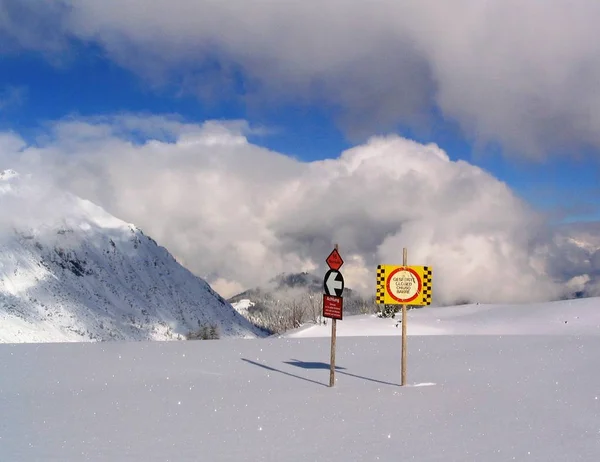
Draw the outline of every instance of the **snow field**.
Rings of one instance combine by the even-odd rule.
[[[131,342],[0,345],[0,460],[13,461],[283,461],[359,461],[370,460],[461,461],[597,461],[600,457],[600,336],[574,330],[563,335],[547,335],[531,328],[528,335],[412,335],[408,343],[408,387],[400,387],[400,338],[396,336],[341,336],[338,340],[336,386],[329,389],[329,337],[171,342]],[[510,325],[512,313],[485,309],[468,314],[460,307],[445,311],[457,327],[461,318],[465,332],[487,316],[500,326]],[[338,322],[339,329],[358,330],[362,320],[351,318]],[[392,321],[377,319],[384,330]],[[415,323],[418,312],[409,312]]]

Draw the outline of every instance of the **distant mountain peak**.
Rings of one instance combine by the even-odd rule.
[[[307,272],[298,272],[296,273],[280,273],[263,286],[256,287],[245,291],[233,297],[228,300],[236,310],[254,323],[272,332],[279,333],[287,329],[298,327],[298,323],[309,322],[314,322],[321,317],[321,296],[323,292],[323,277]],[[375,312],[374,297],[362,296],[349,288],[344,289],[344,315]]]
[[[275,285],[279,288],[315,288],[322,285],[322,279],[311,273],[305,272],[289,273],[285,272],[279,274],[270,280],[270,284]]]

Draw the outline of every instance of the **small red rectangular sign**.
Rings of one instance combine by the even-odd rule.
[[[343,310],[343,298],[334,296],[323,295],[323,317],[342,320]]]

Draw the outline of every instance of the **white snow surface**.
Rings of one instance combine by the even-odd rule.
[[[5,461],[261,461],[486,461],[589,462],[600,460],[600,338],[598,331],[599,298],[528,306],[469,306],[409,310],[409,324],[415,326],[408,341],[408,385],[400,388],[400,329],[393,327],[394,321],[357,316],[338,321],[338,331],[359,334],[340,336],[337,342],[335,387],[329,388],[329,337],[171,342],[124,342],[0,345],[0,460]],[[419,335],[417,327],[439,319],[436,335]]]
[[[168,252],[134,225],[123,222],[92,203],[60,190],[54,186],[29,177],[22,177],[14,171],[0,172],[0,342],[52,342],[118,340],[165,340],[178,339],[203,324],[215,324],[223,337],[255,337],[260,332],[240,315],[204,281],[180,265]]]
[[[514,305],[483,305],[473,304],[450,307],[429,307],[408,310],[407,335],[505,335],[560,334],[569,335],[592,334],[600,335],[600,298],[586,298],[545,303]],[[352,316],[352,322],[338,322],[336,328],[337,336],[401,335],[401,312],[393,319],[381,319],[374,315]],[[331,336],[331,325],[307,325],[285,333],[282,337],[298,338]]]
[[[243,299],[239,301],[231,303],[232,307],[239,313],[243,315],[247,314],[249,308],[255,305],[255,303],[248,299]]]

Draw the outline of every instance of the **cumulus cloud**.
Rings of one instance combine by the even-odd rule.
[[[600,3],[587,0],[456,0],[448,3],[435,0],[322,0],[316,1],[200,0],[62,0],[57,2],[0,0],[0,36],[29,48],[51,47],[64,51],[67,38],[100,45],[111,59],[157,82],[177,80],[183,90],[218,99],[241,91],[250,106],[289,101],[327,104],[338,112],[340,123],[355,135],[367,135],[403,124],[425,127],[431,108],[438,110],[446,119],[455,121],[467,135],[480,143],[500,143],[506,150],[539,156],[550,150],[572,152],[587,146],[600,147],[600,31],[597,26]],[[239,72],[246,76],[244,90],[239,89]]]
[[[0,54],[7,53],[17,53],[24,49],[38,51],[51,55],[65,50],[67,43],[67,29],[63,27],[62,23],[67,17],[67,3],[61,0],[50,2],[39,0],[24,2],[20,0],[0,0]]]
[[[424,145],[397,136],[373,137],[366,143],[341,153],[338,158],[306,163],[249,143],[245,135],[254,129],[245,122],[191,124],[173,117],[120,116],[59,121],[33,145],[25,146],[12,135],[0,137],[0,167],[10,167],[41,176],[51,176],[57,184],[99,204],[119,218],[137,224],[198,275],[207,279],[226,295],[261,284],[281,272],[311,271],[325,273],[324,259],[337,242],[345,259],[344,271],[348,286],[373,294],[375,265],[401,263],[403,246],[409,248],[409,263],[434,266],[437,304],[471,299],[483,302],[542,300],[556,298],[565,290],[565,279],[548,267],[565,257],[550,242],[544,222],[503,183],[469,162],[453,161],[434,144]],[[588,256],[573,262],[573,273],[591,268]]]
[[[9,244],[13,241],[16,232],[23,235],[29,235],[32,230],[43,231],[49,228],[58,228],[71,218],[74,214],[74,197],[66,195],[52,183],[51,179],[39,175],[32,181],[31,175],[23,175],[10,169],[0,171],[0,245]]]

